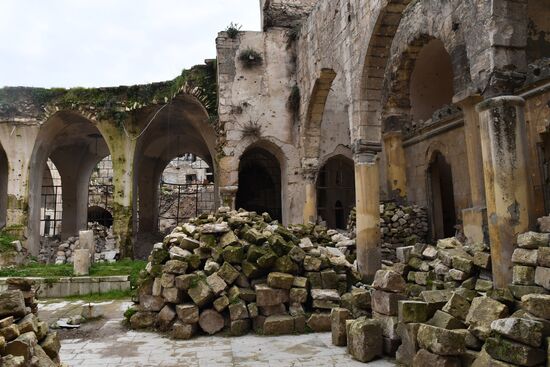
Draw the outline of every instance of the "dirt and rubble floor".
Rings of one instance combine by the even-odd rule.
[[[345,348],[332,346],[330,333],[326,333],[272,337],[259,336],[251,334],[244,337],[206,336],[187,341],[175,341],[157,333],[131,331],[122,324],[122,313],[132,304],[127,301],[102,302],[106,316],[98,320],[83,324],[77,329],[58,329],[62,346],[60,354],[63,362],[70,367],[128,367],[132,366],[177,367],[235,366],[260,367],[295,367],[306,366],[325,367],[366,366],[351,359],[346,353]],[[50,325],[60,319],[80,314],[83,301],[73,301],[49,300],[39,304],[39,317]],[[387,367],[395,365],[391,360],[379,360],[368,364],[373,367]]]

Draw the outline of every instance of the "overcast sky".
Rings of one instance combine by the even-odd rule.
[[[0,0],[0,86],[73,87],[77,86],[88,87],[125,85],[168,80],[178,76],[182,69],[215,57],[215,38],[218,32],[225,29],[232,21],[242,25],[244,30],[260,30],[259,0]]]

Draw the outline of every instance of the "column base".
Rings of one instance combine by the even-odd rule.
[[[488,235],[487,210],[485,207],[473,207],[473,208],[462,209],[463,230],[468,244],[481,243],[488,243],[489,240]]]

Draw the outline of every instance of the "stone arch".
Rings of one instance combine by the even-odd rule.
[[[134,195],[134,231],[136,235],[134,243],[135,257],[145,257],[150,252],[152,243],[161,238],[158,228],[158,216],[159,184],[162,173],[171,160],[185,154],[192,154],[201,158],[211,167],[214,173],[214,185],[218,183],[216,152],[216,133],[205,108],[197,98],[187,93],[181,93],[165,105],[147,108],[141,111],[137,118],[145,129],[137,142],[134,157],[134,184],[136,195]],[[220,203],[216,193],[214,200],[216,206]]]
[[[236,208],[242,208],[260,213],[267,212],[274,219],[282,221],[282,180],[281,167],[278,159],[267,150],[262,147],[257,146],[247,149],[241,158],[239,166],[239,188],[236,195]]]
[[[63,211],[64,213],[61,228],[61,237],[65,238],[77,234],[79,230],[86,228],[87,218],[87,205],[88,183],[91,172],[97,161],[110,154],[105,137],[98,124],[75,111],[63,110],[52,115],[40,126],[31,157],[29,183],[29,210],[28,237],[27,245],[32,255],[37,255],[40,247],[39,239],[40,233],[40,203],[42,188],[43,173],[49,157],[58,169],[62,179]]]
[[[319,158],[319,151],[321,139],[321,124],[323,119],[323,115],[325,111],[325,105],[333,82],[336,76],[335,70],[324,68],[320,70],[320,75],[315,81],[311,94],[306,114],[306,118],[302,135],[304,151],[304,157],[309,158]]]
[[[360,125],[364,127],[369,126],[375,127],[365,132],[360,132],[361,137],[374,141],[380,141],[380,128],[379,130],[382,102],[382,95],[384,79],[384,74],[390,58],[390,51],[392,43],[402,18],[402,13],[412,0],[388,0],[379,13],[369,39],[366,53],[362,68],[359,95],[360,93]]]

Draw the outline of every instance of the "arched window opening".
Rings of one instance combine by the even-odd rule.
[[[62,216],[63,211],[62,206],[62,187],[61,178],[58,170],[54,163],[49,158],[43,172],[41,203],[40,218],[40,235],[46,237],[52,237],[60,235],[61,232]]]
[[[113,168],[111,156],[109,155],[103,159],[93,168],[88,189],[88,215],[87,220],[88,224],[88,228],[92,228],[96,224],[109,228],[113,225],[113,219],[112,215],[113,211],[113,194],[114,190],[113,181]]]
[[[317,180],[317,191],[318,217],[320,221],[324,221],[329,228],[336,229],[346,229],[347,218],[355,204],[355,185],[353,161],[341,155],[330,158],[323,166],[319,172]]]
[[[211,167],[205,161],[193,154],[187,153],[174,159],[167,165],[162,174],[159,186],[158,226],[161,233],[167,233],[180,223],[189,219],[200,215],[204,213],[212,213],[215,209],[215,201],[214,178]]]
[[[239,171],[239,187],[236,198],[236,207],[259,213],[268,212],[272,219],[282,221],[281,184],[281,170],[279,162],[275,156],[263,149],[259,148],[252,148],[243,154],[240,162]]]
[[[434,240],[450,237],[454,236],[456,231],[456,211],[455,207],[452,170],[451,166],[440,152],[435,152],[428,169],[428,180],[431,191],[431,204],[433,236]]]
[[[420,52],[414,66],[410,81],[410,100],[412,117],[414,121],[425,121],[432,118],[433,113],[447,105],[452,105],[453,89],[453,70],[450,56],[446,50],[442,41],[435,39],[425,45]]]

